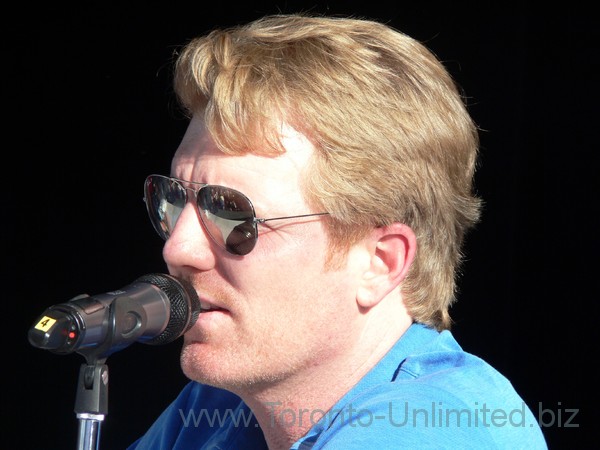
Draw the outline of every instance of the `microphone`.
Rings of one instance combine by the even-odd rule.
[[[170,275],[154,273],[141,276],[132,283],[118,290],[92,296],[80,295],[64,303],[51,306],[45,310],[30,329],[28,335],[29,342],[35,347],[48,350],[58,354],[67,354],[77,352],[87,357],[104,358],[136,342],[153,345],[160,345],[172,342],[185,333],[196,321],[200,312],[200,302],[194,288],[187,282]]]

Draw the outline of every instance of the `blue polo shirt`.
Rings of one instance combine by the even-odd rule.
[[[312,425],[308,433],[290,447],[295,450],[318,449],[362,449],[435,448],[510,449],[525,448],[529,450],[548,449],[535,416],[507,379],[485,361],[462,350],[449,331],[439,332],[420,324],[413,324],[378,364],[328,411],[302,409],[281,411],[285,423]],[[222,449],[240,449],[259,450],[267,448],[262,432],[252,412],[239,397],[225,390],[190,382],[143,436],[130,446],[128,450],[167,449],[195,450]]]

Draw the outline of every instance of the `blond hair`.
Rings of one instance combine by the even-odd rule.
[[[223,151],[266,153],[282,151],[278,139],[281,122],[287,123],[307,136],[316,147],[317,153],[303,186],[305,196],[312,208],[329,212],[328,229],[334,254],[338,256],[373,228],[397,222],[405,223],[415,231],[418,245],[416,257],[401,288],[406,305],[414,320],[441,329],[450,327],[449,307],[455,298],[456,276],[462,257],[461,250],[465,233],[479,219],[480,201],[471,193],[478,146],[477,128],[468,113],[460,92],[441,62],[421,43],[384,24],[364,19],[294,15],[267,16],[244,26],[213,31],[188,43],[178,56],[175,68],[175,89],[181,103],[190,114],[202,114],[215,141]]]

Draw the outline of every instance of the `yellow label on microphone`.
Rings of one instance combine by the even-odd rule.
[[[53,326],[56,321],[56,320],[50,317],[46,316],[44,316],[37,324],[34,328],[43,332],[47,331]]]

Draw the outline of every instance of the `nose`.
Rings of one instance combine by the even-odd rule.
[[[215,251],[218,251],[203,227],[200,222],[194,203],[188,202],[183,209],[169,238],[165,243],[163,250],[163,257],[169,269],[170,273],[177,275],[191,270],[198,271],[204,271],[209,270],[214,267],[215,261]]]

